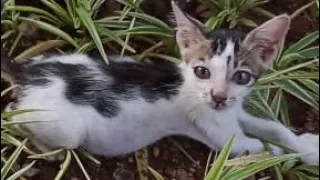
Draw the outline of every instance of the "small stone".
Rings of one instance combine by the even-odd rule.
[[[189,168],[189,172],[194,173],[196,172],[196,169],[194,168]]]
[[[178,169],[177,171],[177,175],[176,176],[177,180],[186,180],[188,178],[188,174],[186,170],[182,169]]]
[[[113,174],[113,178],[116,180],[135,180],[134,175],[134,173],[128,170],[126,170],[122,168],[119,168],[115,170]]]
[[[26,173],[25,171],[24,176],[31,178],[32,177],[39,173],[41,170],[37,168],[32,168],[34,167],[30,168]],[[25,165],[22,166],[25,167],[26,167],[26,163]]]
[[[165,168],[165,175],[169,178],[175,178],[177,174],[177,171],[174,169],[167,168],[166,170]]]
[[[153,156],[157,159],[159,157],[160,153],[160,150],[157,146],[153,148]]]
[[[116,166],[117,164],[117,167],[123,167],[123,164],[121,162],[117,162]]]
[[[134,162],[134,158],[133,157],[129,157],[128,160],[129,163],[133,163]]]
[[[193,177],[195,175],[192,173],[188,173],[188,177]]]

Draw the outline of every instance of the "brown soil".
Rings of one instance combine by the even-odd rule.
[[[149,152],[149,165],[169,180],[201,180],[203,179],[207,161],[210,150],[205,146],[195,141],[186,138],[178,137],[174,137],[191,156],[197,162],[195,163],[188,158],[175,146],[168,139],[164,139],[156,143],[148,148]],[[81,157],[82,162],[93,180],[105,180],[114,179],[114,172],[123,172],[119,175],[129,175],[133,173],[138,180],[134,155],[135,154],[131,154],[121,157],[117,157],[108,159],[103,157],[97,157],[102,162],[101,166],[98,166],[85,158],[86,157]],[[311,123],[313,123],[310,129],[310,122],[306,120],[307,118],[307,113],[311,108],[292,97],[288,97],[290,104],[290,111],[293,125],[298,128],[300,132],[307,131],[318,132],[318,119],[313,119]],[[288,38],[288,42],[294,42],[300,39],[307,33],[317,29],[319,22],[311,17],[306,13],[302,13],[293,23]],[[306,0],[273,0],[264,7],[276,14],[280,14],[286,12],[292,13],[293,11],[307,2]],[[29,179],[36,180],[52,180],[59,170],[59,163],[50,163],[46,161],[41,161],[35,167],[40,169],[40,173]],[[71,166],[63,179],[68,180],[75,178],[82,180],[85,179],[77,163],[73,160]],[[7,103],[9,99],[1,99],[1,109],[3,108],[2,105]],[[1,88],[2,90],[5,84],[1,83]],[[122,178],[124,179],[131,180],[130,178]]]

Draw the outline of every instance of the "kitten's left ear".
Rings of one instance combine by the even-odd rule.
[[[244,48],[252,53],[253,57],[260,61],[261,65],[265,68],[270,67],[273,63],[279,50],[281,43],[285,38],[287,34],[290,27],[290,17],[287,15],[280,15],[266,22],[257,28],[252,31],[248,34],[243,42]]]
[[[176,39],[183,57],[186,53],[193,49],[197,46],[208,43],[209,45],[209,40],[205,37],[206,29],[202,27],[201,23],[194,19],[190,17],[189,17],[184,13],[182,11],[178,6],[174,0],[171,1],[172,5],[172,8],[174,13],[175,19],[177,26],[177,30]]]

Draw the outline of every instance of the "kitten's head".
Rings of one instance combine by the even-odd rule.
[[[284,39],[288,31],[290,24],[290,18],[286,15],[282,15],[274,18],[266,22],[246,35],[233,30],[221,30],[212,32],[208,32],[196,21],[183,13],[173,1],[172,4],[177,26],[176,40],[179,46],[181,55],[183,60],[182,66],[186,80],[191,85],[193,90],[199,95],[200,101],[208,104],[215,109],[224,109],[238,102],[242,103],[245,96],[248,95],[254,85],[262,73],[271,66],[276,58],[277,53],[281,43]]]

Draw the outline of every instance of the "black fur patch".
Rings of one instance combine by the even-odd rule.
[[[20,81],[22,85],[45,86],[50,84],[50,77],[60,77],[67,85],[65,93],[67,99],[76,104],[90,105],[95,108],[98,112],[104,116],[111,118],[117,115],[120,110],[118,103],[119,100],[126,101],[133,100],[142,97],[147,101],[152,103],[160,99],[169,99],[178,94],[179,86],[183,83],[183,79],[177,66],[171,63],[165,62],[145,63],[123,62],[112,62],[108,65],[103,64],[101,60],[92,60],[96,62],[89,67],[80,64],[76,65],[70,64],[65,64],[60,62],[40,63],[38,64],[28,63],[23,66],[23,71],[20,75]]]
[[[207,34],[207,38],[213,40],[212,45],[213,53],[215,54],[220,51],[221,52],[223,52],[225,50],[227,43],[228,40],[233,40],[231,41],[235,42],[235,54],[239,49],[239,42],[243,40],[245,37],[246,33],[234,30],[230,30],[222,29],[223,30],[219,30],[213,31]]]

